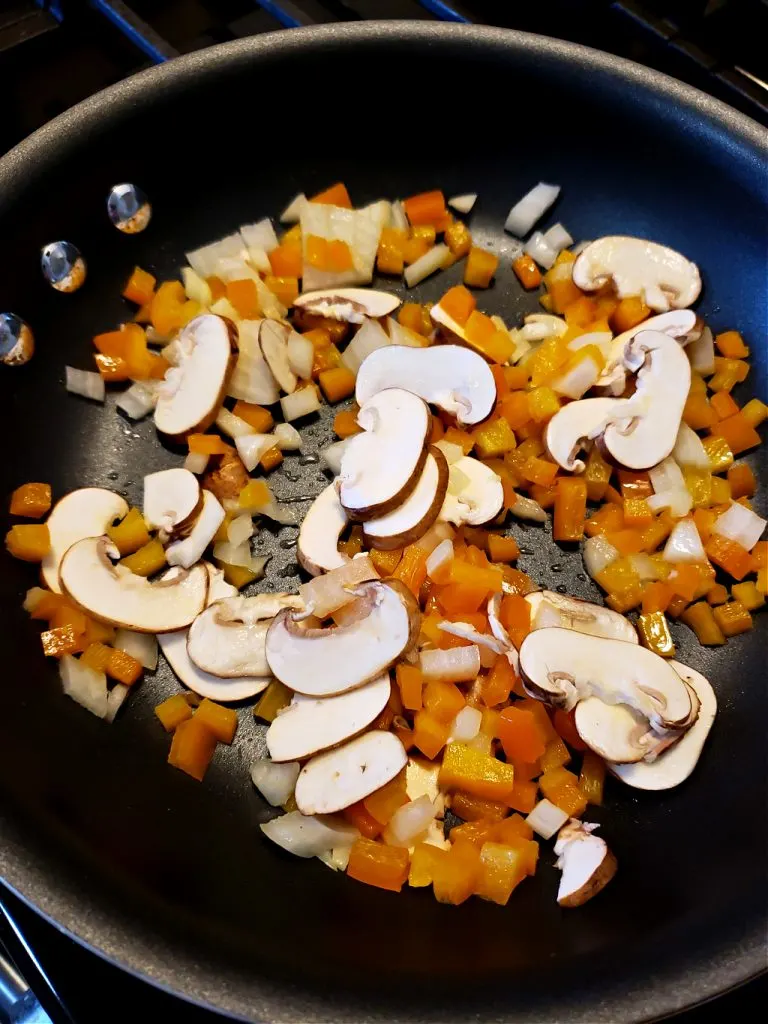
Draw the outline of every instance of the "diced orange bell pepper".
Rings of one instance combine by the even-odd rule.
[[[584,754],[579,781],[579,786],[590,804],[597,805],[602,805],[606,770],[605,761],[592,751],[588,751]]]
[[[500,258],[493,253],[472,245],[468,255],[463,278],[464,284],[476,288],[488,288],[497,269]]]
[[[117,330],[94,336],[92,340],[95,347],[99,353],[115,358],[125,358],[127,341],[130,335],[121,330]]]
[[[530,631],[531,622],[530,617],[531,605],[519,594],[505,594],[501,602],[500,618],[513,643],[518,649]]]
[[[436,899],[440,902],[456,905],[460,904],[470,897],[476,889],[481,877],[480,852],[472,843],[459,842],[454,844],[445,854],[444,858],[438,859],[433,868],[433,891]]]
[[[675,657],[675,645],[671,635],[668,622],[663,612],[659,611],[638,615],[637,626],[642,645],[661,657]]]
[[[404,200],[403,204],[406,214],[411,225],[433,224],[442,221],[447,212],[443,193],[439,189],[412,196]]]
[[[740,580],[750,572],[754,571],[754,562],[749,552],[738,543],[713,532],[705,547],[706,554],[713,563],[723,569],[736,579]]]
[[[715,584],[707,593],[706,597],[707,603],[712,606],[724,603],[727,601],[729,596],[727,588],[721,584]],[[734,586],[740,586],[739,584]]]
[[[573,750],[580,751],[584,751],[588,749],[586,745],[581,739],[576,728],[574,720],[573,712],[567,712],[561,709],[556,709],[553,715],[552,723],[556,731],[559,735]]]
[[[44,524],[34,525],[17,525],[12,527],[6,535],[5,542],[6,548],[12,556],[18,559],[30,562],[40,562],[50,550],[50,536],[48,526]]]
[[[266,275],[264,279],[264,283],[267,287],[278,299],[285,307],[290,307],[298,296],[300,291],[298,277]]]
[[[237,725],[237,712],[231,708],[226,708],[205,698],[201,703],[195,713],[195,719],[212,733],[218,742],[229,744],[233,741]]]
[[[740,463],[731,467],[727,473],[727,480],[731,487],[731,496],[734,500],[743,497],[751,498],[755,494],[757,487],[757,482],[753,471],[750,466],[744,463]]]
[[[51,509],[52,497],[51,485],[46,483],[27,483],[16,489],[12,494],[9,511],[11,515],[37,519],[46,514]]]
[[[526,854],[523,849],[494,842],[487,842],[482,847],[480,853],[481,874],[474,892],[482,898],[501,905],[506,905],[514,889],[526,876]]]
[[[234,415],[248,423],[256,433],[267,433],[272,430],[274,423],[272,413],[268,410],[258,405],[247,403],[243,401],[237,401],[232,411]]]
[[[420,589],[426,578],[426,569],[427,553],[415,544],[411,544],[404,549],[402,558],[392,575],[396,579],[400,580],[418,599]]]
[[[197,433],[189,435],[187,439],[188,446],[191,453],[210,455],[223,455],[232,450],[230,445],[226,444],[219,435]]]
[[[456,558],[450,564],[449,582],[453,584],[464,585],[471,587],[484,587],[487,594],[501,592],[503,577],[501,571],[495,566],[487,565],[474,565]]]
[[[309,199],[309,202],[323,204],[332,205],[343,208],[352,209],[352,203],[346,186],[342,183],[338,182],[318,193]]]
[[[487,799],[504,801],[511,795],[514,783],[514,770],[512,766],[499,761],[494,757],[461,743],[453,742],[446,745],[439,776],[440,787],[451,789],[455,788]]]
[[[539,780],[539,786],[545,797],[572,817],[578,817],[586,811],[587,799],[579,787],[577,777],[563,767],[558,767],[544,773]]]
[[[700,430],[713,427],[717,421],[717,415],[706,395],[690,393],[684,406],[683,419],[686,424],[695,430]]]
[[[58,628],[70,625],[79,639],[84,639],[88,626],[88,617],[78,608],[66,602],[62,602],[52,615],[50,621],[51,628]]]
[[[665,612],[673,596],[673,591],[671,586],[665,582],[661,581],[656,581],[647,583],[643,590],[642,607],[643,614],[652,614],[658,612]]]
[[[435,876],[435,872],[439,864],[448,856],[446,851],[425,842],[420,842],[415,847],[411,856],[408,880],[409,885],[413,887],[425,887],[431,885]]]
[[[729,358],[739,359],[748,357],[750,353],[749,349],[745,344],[741,335],[737,330],[727,331],[715,336],[715,344],[722,355]]]
[[[366,811],[383,826],[387,825],[397,810],[409,801],[406,791],[406,777],[403,770],[392,780],[363,800]]]
[[[366,809],[362,800],[361,800],[343,810],[342,814],[346,820],[360,831],[363,836],[370,839],[375,839],[382,831],[384,826],[375,819]]]
[[[529,408],[531,416],[537,423],[544,423],[553,417],[560,409],[560,400],[554,391],[549,386],[542,386],[534,389],[528,393]]]
[[[546,772],[559,767],[568,763],[571,758],[571,754],[563,740],[558,734],[547,743],[545,751],[538,760],[541,767],[542,771]]]
[[[464,708],[466,701],[461,691],[456,684],[431,680],[426,683],[423,692],[423,706],[429,714],[442,723],[449,725],[458,713]]]
[[[508,390],[513,391],[523,390],[527,388],[530,380],[530,374],[528,370],[525,366],[511,366],[503,368],[503,373]]]
[[[714,608],[713,613],[715,621],[726,637],[731,637],[752,629],[753,625],[752,616],[746,607],[738,600],[733,600]]]
[[[599,535],[603,536],[621,530],[624,524],[624,517],[622,507],[612,503],[604,505],[585,522],[584,531],[590,537]]]
[[[380,273],[402,275],[404,267],[404,261],[403,252],[408,236],[406,231],[389,228],[383,228],[381,234],[377,254],[377,268]]]
[[[756,610],[765,604],[765,596],[758,589],[755,582],[750,580],[739,584],[734,584],[732,588],[732,593],[735,600],[739,602],[749,612]],[[725,603],[723,602],[710,602],[708,603]],[[709,602],[709,593],[707,597]]]
[[[194,717],[176,724],[167,762],[199,781],[203,779],[216,748],[216,739],[212,732]]]
[[[228,299],[243,319],[255,319],[260,316],[261,310],[258,294],[257,287],[253,279],[248,278],[237,280],[231,280],[226,283],[226,295]]]
[[[122,556],[130,555],[150,542],[150,535],[143,517],[137,508],[131,508],[123,519],[118,523],[107,527],[107,533],[110,539],[115,545]]]
[[[291,242],[283,242],[268,254],[273,277],[300,278],[303,273],[303,259],[301,243]]]
[[[369,557],[382,578],[391,576],[396,569],[402,557],[403,549],[398,548],[386,551],[382,551],[374,549],[369,552]]]
[[[628,498],[624,500],[623,509],[624,525],[628,528],[633,529],[649,525],[653,520],[653,513],[645,498]]]
[[[491,532],[488,539],[488,550],[490,558],[494,562],[514,562],[520,555],[520,549],[515,539],[509,535],[505,537]]]
[[[532,712],[512,706],[504,709],[500,713],[498,730],[501,743],[508,761],[534,762],[544,754],[546,747],[545,738]]]
[[[327,400],[334,403],[348,397],[354,393],[356,379],[354,374],[344,366],[340,366],[320,372],[319,377],[319,383]]]
[[[418,303],[412,302],[402,304],[397,317],[399,323],[410,330],[423,336],[429,335],[432,329],[432,325],[428,308]]]
[[[718,422],[711,427],[712,434],[725,439],[734,455],[737,455],[761,443],[761,437],[744,415],[742,411]]]
[[[516,438],[509,424],[501,415],[474,429],[473,436],[478,456],[482,459],[498,457],[515,448],[516,444]]]
[[[610,319],[611,326],[615,333],[621,333],[630,329],[648,318],[651,313],[650,308],[637,296],[624,298],[620,300]]]
[[[261,457],[259,461],[259,465],[264,472],[270,472],[282,464],[284,457],[280,448],[276,446],[271,446]]]
[[[159,572],[166,565],[165,552],[162,544],[158,538],[154,538],[141,548],[121,560],[120,564],[135,574],[147,577]]]
[[[430,760],[435,759],[447,742],[450,729],[450,725],[440,721],[423,708],[415,713],[413,728],[413,745],[419,749]]]
[[[490,672],[485,677],[481,679],[479,688],[481,699],[487,707],[494,707],[508,700],[511,692],[517,681],[517,677],[506,657],[500,657],[495,662]]]
[[[726,641],[725,636],[714,618],[712,607],[706,601],[699,601],[683,611],[680,617],[682,621],[694,631],[700,644],[705,645],[723,645]]]
[[[472,245],[472,237],[470,232],[465,223],[457,219],[445,229],[444,236],[445,243],[448,247],[455,258],[461,258],[467,255]]]
[[[454,814],[466,822],[499,822],[508,815],[509,809],[506,803],[480,798],[471,794],[458,791],[451,797],[451,809]],[[455,841],[461,834],[451,832],[451,840]]]
[[[513,845],[517,844],[519,840],[529,841],[533,839],[533,829],[518,812],[507,817],[495,827],[494,832],[496,841]]]
[[[118,357],[106,356],[96,352],[94,359],[99,374],[105,382],[122,382],[128,380],[130,376],[130,367],[125,359]]]
[[[123,297],[131,301],[140,306],[150,302],[154,294],[156,279],[153,275],[136,265],[122,293]]]
[[[167,732],[173,732],[180,723],[192,718],[193,710],[185,694],[177,693],[154,707],[154,712]]]
[[[598,501],[602,500],[609,484],[613,469],[600,454],[598,447],[594,446],[590,452],[583,475],[587,488],[587,494],[590,501]]]
[[[739,412],[739,406],[728,391],[724,391],[714,393],[710,401],[711,406],[715,411],[719,419],[724,419]]]
[[[450,836],[451,842],[458,844],[470,844],[480,849],[485,842],[496,841],[496,831],[500,821],[492,819],[467,820],[461,825],[455,826],[451,829]],[[504,804],[493,804],[503,809],[504,815],[508,814],[509,808]],[[453,798],[459,797],[458,792]]]
[[[526,814],[530,813],[535,807],[537,800],[538,784],[533,781],[523,780],[516,777],[512,792],[507,799],[507,802],[511,808]],[[514,769],[517,773],[517,764]]]
[[[527,459],[527,460],[521,468],[521,474],[524,479],[545,488],[551,486],[554,482],[558,472],[558,466],[554,463],[534,456]]]
[[[416,711],[422,707],[422,698],[423,678],[420,669],[416,666],[402,662],[396,666],[396,677],[404,708]]]
[[[709,379],[709,388],[714,391],[730,391],[736,384],[744,381],[749,373],[749,364],[741,360],[722,357],[715,357],[715,374]]]
[[[544,284],[548,291],[548,297],[551,301],[551,312],[561,315],[585,294],[573,283],[571,267],[560,269],[556,264],[544,277]]]
[[[574,542],[579,540],[583,537],[586,514],[587,492],[587,482],[578,477],[560,477],[557,482],[557,490],[554,507],[553,528],[553,537],[556,541],[567,542]]]
[[[133,685],[140,677],[143,671],[141,663],[131,655],[124,651],[115,649],[111,653],[106,669],[108,675],[113,679],[127,686]]]
[[[187,299],[182,284],[178,281],[167,281],[160,284],[151,301],[151,318],[153,326],[161,336],[168,337],[182,325],[183,319],[182,307]]]
[[[605,539],[623,555],[628,555],[640,552],[643,548],[643,537],[641,531],[633,529],[626,529],[613,532],[609,532],[605,534]]]
[[[522,254],[513,261],[512,266],[513,271],[525,290],[531,290],[538,287],[542,282],[543,279],[540,270],[532,258],[526,254]]]
[[[63,605],[69,605],[68,600],[62,595],[53,593],[39,588],[35,588],[37,595],[34,600],[33,604],[28,603],[31,595],[29,591],[23,605],[33,620],[39,620],[50,621],[57,609]]]
[[[367,884],[391,891],[399,892],[408,877],[409,869],[409,854],[407,849],[398,847],[388,846],[371,839],[360,837],[353,845],[350,851],[347,873],[350,877]]]
[[[41,642],[45,656],[60,658],[68,654],[73,654],[83,649],[82,641],[72,625],[68,624],[45,631],[41,633]]]
[[[500,409],[503,416],[513,430],[517,431],[531,420],[531,415],[527,392],[520,390],[505,396],[500,405]]]
[[[752,398],[741,410],[743,416],[751,426],[755,428],[761,425],[768,417],[768,405],[756,398]]]

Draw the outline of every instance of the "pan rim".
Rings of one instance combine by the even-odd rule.
[[[600,72],[652,95],[658,101],[660,118],[694,117],[693,132],[715,129],[731,149],[738,148],[744,161],[768,161],[768,132],[755,121],[686,84],[622,58],[568,42],[522,32],[489,27],[414,22],[388,21],[338,24],[271,33],[215,46],[138,73],[81,102],[38,130],[0,160],[0,213],[70,147],[81,146],[83,137],[98,131],[106,113],[117,120],[142,104],[155,88],[180,89],[190,80],[214,74],[223,62],[232,68],[265,58],[274,59],[327,43],[351,46],[363,41],[434,43],[459,40],[500,54],[525,50],[536,57]],[[359,1006],[332,1007],[318,994],[284,990],[255,976],[249,982],[249,999],[243,997],[243,974],[224,979],[179,949],[151,948],[125,915],[113,916],[87,892],[49,890],[42,867],[24,848],[22,836],[13,835],[15,823],[0,811],[0,877],[20,898],[58,929],[101,957],[172,994],[243,1021],[255,1013],[268,1020],[430,1020],[420,1004],[404,1017],[364,1010]],[[764,972],[763,933],[758,920],[744,923],[739,935],[701,949],[654,979],[649,993],[644,979],[622,980],[595,992],[581,1018],[571,1003],[568,1019],[621,1024],[657,1019],[709,1000]],[[535,1007],[537,1019],[556,1019],[564,1012],[564,997],[542,991],[534,1002],[492,1010],[494,1019],[527,1020]],[[187,981],[188,991],[179,991],[180,978]],[[82,915],[82,905],[90,906],[86,921]]]

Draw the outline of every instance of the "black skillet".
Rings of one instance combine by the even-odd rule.
[[[90,337],[126,317],[119,289],[135,262],[162,276],[176,275],[185,251],[281,208],[294,195],[344,178],[357,204],[436,187],[481,195],[471,221],[474,238],[503,255],[497,282],[480,303],[512,322],[537,306],[511,275],[502,225],[510,204],[538,180],[560,182],[563,195],[545,223],[562,220],[578,239],[619,232],[651,237],[681,250],[702,267],[705,285],[700,309],[715,329],[739,327],[753,348],[753,371],[739,398],[767,389],[766,133],[754,123],[694,90],[631,63],[567,43],[502,30],[389,22],[301,30],[242,41],[190,55],[119,84],[59,117],[0,162],[1,307],[26,317],[38,337],[38,353],[27,367],[0,373],[3,495],[25,480],[52,480],[56,495],[85,484],[115,487],[138,500],[143,473],[180,461],[159,443],[150,421],[136,425],[64,392],[63,365],[90,366]],[[220,750],[203,786],[165,765],[168,742],[151,709],[178,686],[165,670],[144,682],[115,726],[107,727],[61,695],[54,667],[41,661],[37,631],[19,608],[23,592],[34,580],[29,567],[4,557],[0,574],[0,870],[8,884],[57,924],[114,961],[175,992],[243,1018],[274,1021],[481,1020],[619,1022],[657,1018],[715,995],[755,975],[765,967],[765,616],[754,631],[712,651],[700,648],[684,626],[674,627],[680,658],[711,677],[722,709],[702,762],[690,782],[664,795],[645,795],[611,784],[598,820],[621,865],[617,879],[603,895],[577,912],[557,909],[552,855],[504,909],[475,900],[457,909],[439,905],[426,892],[383,893],[284,854],[258,834],[268,810],[249,785],[248,766],[263,742],[246,707],[234,748]],[[593,598],[578,552],[558,549],[545,528],[510,527],[525,551],[520,564],[542,584]],[[57,238],[75,241],[89,262],[89,282],[74,296],[55,294],[37,270],[40,246]],[[104,210],[107,189],[122,180],[141,184],[155,207],[147,232],[128,238],[113,229]],[[317,467],[292,459],[272,479],[279,496],[305,496],[321,489]],[[275,555],[267,584],[291,588],[298,580],[288,530],[262,536]],[[422,285],[418,297],[432,300],[460,276],[458,267]],[[330,440],[329,416],[303,430],[309,452]],[[748,460],[765,474],[765,455]]]

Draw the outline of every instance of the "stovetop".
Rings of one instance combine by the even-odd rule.
[[[0,125],[0,154],[72,104],[143,68],[209,45],[249,35],[312,24],[377,18],[441,20],[490,24],[557,36],[627,57],[694,85],[768,126],[768,0],[552,0],[532,4],[503,0],[129,0],[0,0],[0,94],[4,98]],[[34,990],[20,999],[14,1023],[118,1024],[143,1018],[153,1022],[180,1021],[184,1024],[213,1024],[224,1019],[217,1014],[182,1002],[109,964],[43,920],[11,894],[1,890],[0,901],[19,932],[0,913],[0,951],[13,961]],[[754,1006],[768,1003],[768,981],[765,977],[702,1008],[680,1015],[680,1024],[711,1024],[724,1019],[751,1018]],[[0,1024],[4,1024],[2,984],[0,980]]]

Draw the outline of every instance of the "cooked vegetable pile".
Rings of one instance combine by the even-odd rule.
[[[578,906],[601,890],[616,872],[616,858],[583,815],[602,800],[607,773],[632,788],[663,791],[689,778],[718,710],[714,689],[700,673],[676,661],[671,619],[685,623],[704,645],[719,645],[751,627],[768,589],[766,522],[750,507],[757,481],[742,455],[757,445],[768,407],[755,398],[740,407],[730,392],[747,377],[749,348],[735,329],[717,335],[689,308],[700,295],[699,269],[678,252],[646,240],[614,235],[578,245],[560,223],[520,243],[512,267],[524,289],[539,288],[542,311],[513,326],[478,309],[474,289],[490,288],[500,258],[473,244],[470,228],[447,207],[469,215],[477,196],[433,192],[356,209],[340,183],[311,199],[298,195],[280,218],[291,225],[279,239],[268,219],[188,254],[181,281],[160,282],[137,266],[122,294],[138,308],[132,320],[94,338],[96,372],[67,368],[68,390],[104,402],[107,383],[129,382],[116,406],[133,420],[152,413],[159,432],[189,446],[185,464],[145,476],[141,510],[109,490],[89,486],[53,501],[48,484],[24,483],[11,498],[11,514],[45,523],[13,526],[5,540],[11,555],[40,564],[43,584],[28,591],[23,607],[44,624],[43,652],[58,659],[64,692],[109,722],[160,650],[185,688],[156,707],[158,721],[172,736],[169,763],[201,781],[219,743],[233,742],[239,716],[223,704],[259,696],[253,714],[266,724],[267,759],[252,765],[252,782],[270,804],[286,811],[261,827],[275,844],[384,889],[431,886],[438,901],[458,904],[473,895],[502,904],[537,865],[540,839],[555,839],[561,906]],[[509,516],[546,526],[550,511],[554,541],[581,546],[585,569],[605,593],[604,606],[545,590],[516,566],[521,549],[505,528]],[[333,420],[339,440],[321,453],[331,478],[300,522],[273,495],[265,476],[302,447],[301,424],[323,402],[352,400]],[[253,555],[250,540],[264,518],[299,527],[296,555],[309,576],[296,594],[258,591],[268,558]],[[375,273],[403,277],[408,288],[463,259],[463,280],[430,306],[369,288]],[[526,236],[555,200],[560,189],[541,183],[511,209],[505,227]]]

